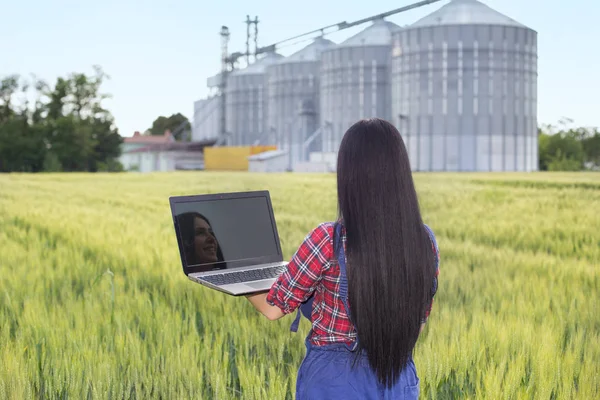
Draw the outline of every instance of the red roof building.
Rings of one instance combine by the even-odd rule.
[[[136,131],[132,137],[126,137],[122,146],[122,153],[120,160],[126,170],[131,171],[150,172],[197,169],[203,169],[204,165],[204,147],[214,145],[216,140],[197,142],[177,142],[168,129],[162,136],[150,135],[146,135]]]

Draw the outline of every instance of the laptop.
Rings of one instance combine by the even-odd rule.
[[[252,191],[248,192],[227,193],[187,196],[174,196],[169,198],[183,271],[189,279],[210,288],[235,296],[265,291],[269,290],[279,275],[285,270],[287,263],[283,261],[283,257],[269,192],[265,191]]]

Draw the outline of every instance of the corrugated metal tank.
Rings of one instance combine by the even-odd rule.
[[[475,0],[452,0],[451,2],[407,28],[394,33],[392,73],[393,122],[400,130],[406,143],[413,170],[424,171],[533,171],[538,169],[537,112],[537,33]]]
[[[240,146],[251,145],[260,140],[268,134],[267,120],[268,114],[268,107],[266,67],[283,58],[278,53],[267,53],[264,57],[245,68],[233,72],[227,77],[226,98],[226,130],[232,136],[228,145]]]
[[[220,129],[221,99],[220,94],[209,98],[199,100],[194,103],[194,114],[192,130],[192,141],[200,141],[208,139],[217,138],[219,135]]]
[[[292,148],[292,157],[294,161],[308,158],[307,152],[302,158],[300,148],[309,135],[313,133],[319,125],[318,109],[319,105],[320,73],[320,67],[321,53],[326,49],[335,45],[332,41],[319,37],[307,46],[288,57],[282,59],[267,68],[269,101],[268,114],[268,125],[272,132],[277,144],[281,147]],[[309,122],[308,126],[302,123],[300,114],[301,110],[301,104],[306,101],[310,101],[316,111]],[[319,146],[312,146],[309,150],[315,151],[320,150],[320,141],[315,141]]]
[[[392,31],[399,28],[396,24],[383,20],[376,20],[367,28],[333,48],[326,50],[322,53],[321,76],[321,125],[326,127],[323,139],[324,151],[337,151],[344,133],[353,123],[362,118],[377,117],[389,120],[391,115],[391,78],[390,74]]]

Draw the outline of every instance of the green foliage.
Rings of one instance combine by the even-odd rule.
[[[0,172],[8,172],[12,171],[27,172],[36,172],[41,170],[46,151],[45,138],[45,131],[43,127],[39,125],[30,125],[25,117],[13,115],[4,121],[0,121]]]
[[[556,157],[553,158],[548,165],[548,171],[578,171],[582,170],[582,165],[580,161],[576,159],[569,158],[563,155],[559,152]]]
[[[110,160],[106,163],[102,162],[98,163],[97,170],[99,172],[123,172],[124,168],[122,164],[118,161],[114,160]]]
[[[72,74],[66,78],[59,77],[52,89],[44,82],[33,78],[33,85],[23,81],[17,76],[11,76],[0,81],[0,172],[79,171],[97,172],[99,165],[113,164],[120,155],[122,139],[114,126],[112,115],[102,107],[101,103],[107,96],[99,92],[100,87],[106,76],[100,68],[96,67],[94,76],[77,73]],[[27,97],[18,104],[18,94],[26,95],[32,86],[35,89],[36,99],[34,106],[30,107]]]
[[[177,113],[168,117],[160,116],[154,122],[148,132],[152,135],[164,135],[165,131],[169,130],[177,140],[188,141],[191,130],[191,126],[188,120],[184,115]]]
[[[540,170],[553,170],[550,166],[559,167],[570,167],[570,170],[582,170],[585,156],[584,153],[582,143],[572,135],[560,132],[553,135],[541,134],[539,138],[540,159]]]
[[[14,110],[11,108],[10,104],[13,94],[18,90],[19,86],[19,77],[16,75],[11,75],[0,80],[0,121],[6,121],[10,119],[14,114]]]
[[[539,169],[543,171],[579,171],[588,167],[595,168],[600,167],[600,133],[597,129],[575,128],[568,128],[567,124],[573,121],[564,120],[560,122],[561,127],[558,131],[551,125],[539,130],[538,140],[539,152]]]
[[[62,165],[58,157],[54,151],[47,151],[44,158],[43,169],[43,171],[48,172],[61,172],[62,170]]]
[[[600,168],[600,132],[598,129],[594,129],[593,133],[584,138],[582,141],[586,157],[586,162],[591,164],[594,168]]]
[[[167,199],[170,195],[260,189],[270,190],[285,258],[289,258],[311,228],[336,216],[335,176],[310,175],[184,172],[143,176],[135,174],[101,175],[76,174],[0,175],[0,379],[0,399],[60,398],[265,399],[293,399],[297,371],[305,353],[304,338],[310,328],[304,319],[297,334],[288,332],[293,315],[272,323],[259,314],[246,299],[228,296],[190,282],[182,273]],[[598,198],[600,184],[595,173],[516,174],[414,174],[424,219],[435,231],[441,250],[439,289],[431,316],[413,355],[421,383],[421,399],[600,399],[600,256]]]

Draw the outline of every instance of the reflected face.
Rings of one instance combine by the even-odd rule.
[[[217,253],[218,243],[210,226],[206,221],[197,217],[194,220],[194,242],[195,252],[200,263],[210,263],[218,261]]]

